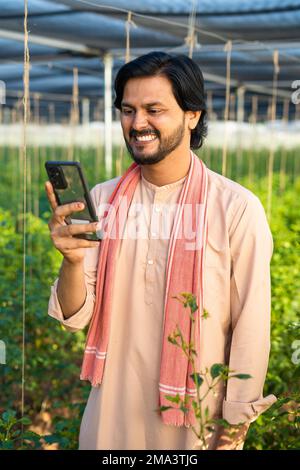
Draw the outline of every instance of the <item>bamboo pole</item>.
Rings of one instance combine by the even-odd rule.
[[[258,97],[257,95],[253,95],[251,101],[251,120],[253,131],[253,139],[255,142],[256,127],[257,123],[258,101]],[[248,175],[248,181],[249,187],[251,187],[253,183],[253,178],[255,169],[256,149],[250,156],[249,160]]]
[[[207,107],[208,119],[211,120],[213,119],[213,96],[212,91],[208,91],[207,94]],[[205,162],[208,168],[209,167],[210,169],[211,163],[211,148],[210,146],[206,144],[205,147],[206,151],[206,155]]]
[[[192,60],[193,54],[193,50],[197,43],[197,37],[195,33],[195,29],[196,15],[197,0],[191,0],[191,8],[189,16],[188,27],[188,34],[185,40],[186,43],[189,48],[189,58],[191,58]]]
[[[40,174],[39,151],[39,146],[35,144],[34,149],[34,175],[35,183],[33,210],[35,216],[39,218],[39,186]],[[34,121],[36,126],[40,126],[40,96],[37,92],[34,97]]]
[[[127,20],[125,23],[126,37],[126,48],[125,59],[125,63],[127,63],[129,62],[131,58],[130,53],[130,31],[131,27],[135,27],[136,29],[136,25],[132,20],[132,12],[130,11],[128,11]]]
[[[104,115],[105,139],[104,143],[105,149],[105,168],[107,177],[112,177],[113,161],[112,131],[112,79],[113,61],[113,57],[111,53],[106,53],[103,58],[104,68]]]
[[[79,105],[78,98],[79,94],[78,83],[78,68],[74,67],[73,70],[73,82],[72,97],[72,101],[70,105],[70,144],[68,150],[68,160],[74,160],[75,154],[74,156],[74,151],[75,129],[79,122]]]
[[[245,89],[243,86],[239,86],[237,90],[237,121],[239,125],[238,132],[238,140],[236,156],[236,177],[238,181],[239,175],[243,176],[243,154],[242,143],[241,139],[242,135],[241,126],[244,121],[245,115]]]
[[[299,177],[300,171],[300,160],[296,151],[294,153],[293,178],[294,185],[298,185],[297,178]],[[300,105],[299,103],[295,105],[295,119],[296,121],[300,121]]]
[[[100,131],[99,133],[99,140],[96,145],[95,160],[95,176],[97,181],[100,177],[100,168],[102,156],[101,137]],[[99,99],[94,109],[94,120],[98,122],[102,121],[101,120],[101,102]]]
[[[294,185],[297,186],[298,182],[297,180],[300,174],[300,160],[297,152],[295,150],[294,155],[294,172],[293,177]]]
[[[269,222],[271,221],[272,202],[273,178],[274,154],[275,156],[274,140],[275,139],[271,138],[269,155],[268,164],[268,183],[267,206],[267,214]],[[271,116],[271,120],[273,124],[276,119],[277,90],[278,77],[279,71],[279,55],[278,50],[274,50],[273,57],[273,65],[274,69],[273,74],[273,86],[272,97]]]
[[[48,122],[51,124],[55,124],[55,105],[54,103],[50,103],[48,106]]]
[[[30,62],[28,42],[27,17],[28,13],[28,0],[24,0],[24,61],[23,84],[24,91],[23,98],[23,150],[22,154],[23,174],[23,251],[22,276],[23,277],[22,288],[22,380],[21,403],[21,416],[24,417],[25,397],[25,378],[26,356],[25,346],[26,328],[26,247],[27,237],[26,233],[27,229],[26,221],[27,201],[27,181],[26,177],[27,171],[27,137],[26,133],[29,108],[29,76]],[[23,430],[23,423],[22,425],[22,432]]]
[[[18,150],[14,147],[9,149],[9,160],[12,161],[11,182],[11,188],[12,190],[11,195],[11,199],[13,202],[12,207],[13,205],[13,212],[15,220],[17,222],[19,212],[18,211],[18,203],[20,198],[18,193],[19,183],[19,154]],[[17,122],[17,113],[14,107],[11,112],[10,120],[11,118],[10,124],[14,126]]]
[[[23,148],[22,143],[20,140],[18,151],[18,173],[17,177],[18,185],[17,187],[20,192],[18,199],[17,208],[18,219],[17,230],[21,232],[22,230],[22,216],[21,216],[24,202],[22,202],[22,194],[23,176],[22,171],[23,173]],[[22,106],[22,99],[18,99],[16,105],[16,120],[20,125],[21,126],[23,121]]]
[[[258,105],[258,97],[257,95],[253,95],[251,99],[251,117],[250,122],[255,125],[257,124]]]
[[[280,171],[279,186],[279,190],[281,194],[285,189],[286,183],[286,174],[287,154],[287,150],[286,146],[281,148],[280,163]],[[289,115],[289,101],[290,100],[286,99],[283,104],[283,114],[282,119],[283,125],[288,123]]]
[[[229,115],[229,111],[230,89],[231,63],[232,41],[228,41],[225,46],[224,51],[227,52],[226,63],[226,96],[225,101],[224,120],[224,124],[225,128],[223,144],[222,155],[222,175],[226,177],[227,163],[227,158],[228,136],[228,131],[227,126]]]

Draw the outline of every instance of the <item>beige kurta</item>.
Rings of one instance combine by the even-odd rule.
[[[185,179],[160,187],[154,185],[142,178],[135,191],[126,226],[127,234],[121,241],[116,266],[116,276],[114,286],[110,336],[103,381],[100,387],[92,387],[81,425],[80,436],[80,449],[181,449],[192,449],[196,439],[191,428],[164,425],[157,412],[159,393],[158,389],[163,328],[163,312],[167,253],[169,240],[163,227],[167,216],[171,227],[175,210],[169,210],[177,201]],[[223,417],[233,424],[253,420],[276,400],[273,395],[263,398],[262,392],[269,358],[270,298],[270,275],[269,264],[273,249],[272,239],[263,208],[258,198],[236,183],[208,169],[208,240],[205,262],[204,304],[210,315],[202,324],[200,355],[201,371],[215,363],[228,363],[233,371],[251,374],[253,378],[248,380],[231,379],[225,387],[220,388],[216,397],[210,394],[206,401],[212,416]],[[83,328],[89,323],[94,307],[98,248],[86,249],[85,266],[87,297],[81,309],[69,319],[64,319],[56,294],[57,279],[52,287],[48,314],[59,320],[68,330],[75,331]],[[100,213],[117,183],[116,178],[95,186],[91,192],[93,200]],[[210,440],[210,448],[214,449],[217,437],[217,433]],[[205,383],[201,388],[202,394],[205,389]]]

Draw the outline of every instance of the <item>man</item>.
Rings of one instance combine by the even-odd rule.
[[[46,183],[47,194],[54,213],[48,225],[54,245],[64,256],[59,278],[53,284],[48,313],[73,332],[90,324],[81,377],[91,381],[92,387],[80,430],[80,449],[193,449],[197,440],[191,427],[194,418],[191,407],[186,415],[174,409],[157,412],[159,406],[171,405],[166,396],[195,397],[195,387],[191,377],[190,365],[181,350],[167,340],[178,322],[189,339],[192,331],[189,317],[174,297],[184,291],[196,295],[198,310],[195,315],[195,341],[198,373],[216,363],[229,365],[230,370],[251,375],[247,381],[231,378],[225,387],[220,384],[216,394],[208,393],[204,403],[212,417],[223,418],[233,425],[244,423],[233,438],[229,430],[216,426],[215,432],[207,438],[209,449],[241,449],[250,423],[277,399],[272,395],[263,398],[262,392],[268,363],[270,315],[270,280],[269,265],[272,253],[272,239],[263,208],[257,197],[236,183],[209,170],[190,150],[201,147],[206,133],[206,109],[202,74],[195,62],[184,56],[173,56],[160,52],[153,52],[132,61],[121,68],[115,80],[115,105],[120,111],[122,130],[127,147],[134,162],[124,175],[97,185],[92,189],[91,194],[100,218],[106,221],[106,237],[99,243],[75,239],[73,234],[97,229],[91,224],[84,226],[66,226],[63,218],[79,207],[74,204],[57,207],[50,183]],[[203,307],[210,313],[207,319],[203,319]],[[125,198],[128,204],[122,212],[121,203]],[[207,385],[203,384],[200,392],[205,392]],[[108,209],[104,218],[105,204]]]

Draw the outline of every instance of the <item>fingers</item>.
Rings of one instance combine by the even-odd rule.
[[[68,238],[60,237],[56,238],[54,237],[53,239],[54,245],[63,255],[67,257],[70,251],[83,248],[99,248],[100,245],[98,241],[85,240],[80,238],[74,238],[72,237]]]
[[[99,247],[99,240],[89,240],[79,237],[82,234],[89,232],[96,232],[98,224],[98,222],[88,224],[78,224],[60,225],[56,228],[52,227],[51,234],[51,238],[53,243],[56,248],[64,254],[71,250],[80,248],[95,247]]]
[[[45,188],[48,200],[53,211],[55,210],[58,205],[56,199],[53,189],[53,187],[50,181],[46,181],[45,184]]]
[[[92,222],[94,223],[84,224],[71,224],[64,226],[60,226],[56,231],[58,236],[64,237],[68,237],[76,235],[83,234],[89,232],[96,232],[97,226],[98,226],[98,222]]]
[[[63,218],[73,213],[74,212],[78,212],[83,210],[85,206],[84,205],[83,203],[79,202],[74,202],[72,203],[64,204],[60,206],[57,206],[56,210],[55,208],[55,215],[60,218],[60,217],[64,217]]]
[[[45,184],[45,188],[48,200],[56,218],[58,219],[63,218],[69,215],[73,212],[79,211],[83,210],[85,206],[84,203],[79,202],[75,202],[67,204],[64,204],[60,206],[57,203],[53,187],[50,181],[46,181]]]
[[[68,248],[66,249],[66,253],[68,250],[72,250],[78,248],[95,248],[95,247],[99,248],[100,244],[99,245],[99,241],[86,240],[78,238],[72,238],[68,239]]]
[[[66,217],[75,212],[78,212],[83,210],[85,206],[83,203],[76,202],[72,203],[66,204],[59,206],[58,204],[54,210],[53,215],[48,225],[51,230],[54,229],[59,226],[66,226],[65,217]],[[78,224],[79,228],[83,226],[88,224]]]

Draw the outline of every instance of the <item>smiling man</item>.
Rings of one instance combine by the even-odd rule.
[[[105,235],[100,244],[72,238],[72,234],[91,230],[90,224],[83,228],[65,226],[64,218],[77,208],[70,205],[57,207],[51,185],[45,185],[53,213],[49,226],[54,244],[64,256],[59,277],[53,285],[49,305],[49,314],[73,332],[90,325],[80,378],[91,381],[92,387],[80,429],[80,449],[193,449],[198,442],[192,428],[197,426],[191,403],[196,394],[191,365],[182,351],[167,339],[178,324],[187,342],[195,338],[196,368],[201,373],[216,363],[228,365],[233,372],[251,375],[249,380],[230,379],[226,385],[220,383],[216,394],[209,392],[206,382],[201,385],[201,394],[208,392],[204,402],[211,417],[226,419],[232,425],[243,423],[236,435],[218,426],[207,438],[208,449],[241,449],[250,423],[277,399],[272,395],[263,398],[263,387],[267,370],[270,342],[270,261],[272,254],[272,239],[263,208],[257,197],[238,184],[210,170],[191,150],[201,148],[206,132],[206,108],[202,73],[196,63],[187,57],[154,52],[129,62],[120,69],[115,80],[116,106],[120,111],[122,129],[128,150],[134,162],[122,176],[96,185],[91,192]],[[182,292],[194,293],[198,308],[194,315],[195,337],[191,336],[192,326],[190,317],[175,297]],[[187,399],[187,410],[185,414],[167,399],[167,395]],[[136,231],[126,230],[134,222]],[[203,320],[204,307],[210,316]]]

